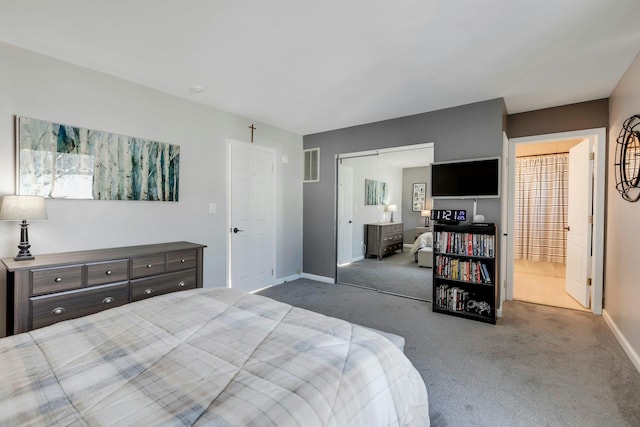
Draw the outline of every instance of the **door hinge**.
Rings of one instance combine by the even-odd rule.
[[[594,152],[590,152],[589,154],[589,158],[590,160],[594,160],[595,158],[595,154]]]
[[[588,218],[588,223],[593,224],[593,215],[589,215]]]
[[[272,267],[271,272],[272,277],[274,274],[274,270]]]
[[[591,278],[587,278],[586,283],[588,287],[589,285],[589,288],[592,284],[592,280]]]

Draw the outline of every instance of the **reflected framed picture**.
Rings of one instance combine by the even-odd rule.
[[[382,182],[374,180],[365,179],[365,205],[376,205],[374,206],[385,204],[387,200],[388,186],[386,182]]]
[[[421,212],[425,208],[426,190],[426,183],[414,183],[413,185],[412,212]]]

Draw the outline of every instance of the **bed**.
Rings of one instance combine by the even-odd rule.
[[[358,426],[429,425],[427,392],[422,378],[402,352],[386,338],[372,330],[255,295],[222,288],[205,288],[163,295],[6,338],[0,340],[0,425],[205,425],[238,426],[251,425]]]
[[[433,232],[425,232],[420,235],[414,242],[410,251],[410,255],[414,255],[416,261],[420,267],[424,267],[433,268]]]

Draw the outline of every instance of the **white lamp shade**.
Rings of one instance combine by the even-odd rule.
[[[48,219],[44,197],[36,196],[7,195],[2,198],[2,203],[0,207],[0,220],[15,221]]]
[[[430,212],[432,211],[428,210],[422,210],[421,212],[421,216],[424,217],[430,217]]]
[[[389,204],[391,205],[387,205],[387,210],[391,212],[393,212],[397,211],[397,205],[393,204]]]

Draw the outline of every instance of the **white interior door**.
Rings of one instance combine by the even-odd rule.
[[[592,164],[590,158],[591,147],[590,140],[586,140],[570,149],[569,169],[568,220],[567,243],[566,286],[566,292],[586,308],[590,308],[590,286],[586,283],[589,276],[591,255],[591,223],[589,219],[592,213]]]
[[[339,238],[338,249],[338,265],[349,263],[353,257],[352,249],[353,229],[353,168],[340,164],[338,170],[338,234]]]
[[[274,218],[275,208],[275,152],[268,148],[246,143],[230,142],[230,184],[229,188],[230,224],[230,287],[251,292],[273,284],[275,269],[275,222]]]

